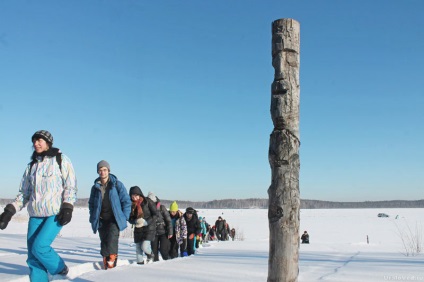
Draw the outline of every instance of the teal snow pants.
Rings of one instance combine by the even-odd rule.
[[[48,281],[48,271],[52,276],[63,270],[65,264],[63,260],[51,246],[54,240],[59,233],[62,227],[55,219],[54,215],[49,217],[31,217],[28,224],[27,245],[28,254],[27,263],[30,269],[30,282],[44,282]]]

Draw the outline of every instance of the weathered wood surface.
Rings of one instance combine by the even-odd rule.
[[[300,208],[299,181],[299,173],[300,169],[299,152],[300,141],[299,130],[300,88],[299,79],[300,51],[300,24],[292,19],[280,19],[272,22],[272,64],[275,70],[274,80],[271,87],[271,106],[270,110],[274,128],[270,136],[269,159],[272,175],[272,181],[268,190],[269,202],[268,216],[270,233],[270,241],[268,271],[268,281],[283,281],[290,282],[297,281],[298,277]]]

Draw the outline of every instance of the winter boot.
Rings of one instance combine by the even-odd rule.
[[[48,281],[61,280],[59,281],[67,280],[70,278],[67,276],[69,272],[69,268],[65,265],[63,269],[58,273],[54,275],[53,275],[49,273],[47,274],[48,276]]]
[[[146,260],[146,264],[153,263],[154,261],[154,255],[152,254],[148,255],[150,254],[146,254],[147,258]]]
[[[65,265],[62,271],[58,273],[59,275],[66,276],[68,274],[69,270],[69,268]]]
[[[112,254],[108,257],[107,266],[108,268],[112,268],[116,267],[117,263],[117,254]]]

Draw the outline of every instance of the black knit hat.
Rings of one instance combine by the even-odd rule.
[[[186,213],[189,214],[194,214],[195,212],[195,211],[192,207],[188,207],[187,209],[186,207]]]
[[[139,195],[143,197],[144,197],[144,196],[141,190],[138,186],[134,186],[130,188],[129,192],[130,198],[133,195]]]
[[[47,142],[48,143],[53,144],[53,137],[50,132],[49,132],[46,130],[40,130],[36,132],[35,132],[32,137],[31,140],[33,142],[38,139],[41,138]]]

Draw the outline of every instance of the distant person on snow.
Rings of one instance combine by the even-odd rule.
[[[206,224],[204,218],[200,216],[199,219],[201,230],[201,234],[200,239],[198,243],[200,244],[204,242],[202,241],[206,241],[206,237],[207,231]],[[199,248],[198,244],[197,247],[198,248]]]
[[[47,130],[41,130],[34,133],[31,139],[34,151],[31,157],[31,161],[27,166],[21,181],[19,192],[13,203],[6,205],[4,211],[0,216],[0,229],[5,229],[14,214],[26,206],[29,216],[27,240],[27,249],[28,257],[26,261],[30,269],[30,281],[48,281],[48,274],[66,276],[69,270],[64,261],[51,246],[62,227],[71,221],[73,209],[73,205],[76,201],[77,183],[73,167],[69,158],[61,153],[59,149],[53,147],[53,136]]]
[[[233,242],[235,240],[235,236],[236,232],[235,228],[232,228],[230,232],[230,236],[232,239]]]
[[[216,230],[215,226],[213,226],[211,227],[210,228],[208,232],[208,238],[209,236],[208,240],[214,241],[219,239],[216,238]]]
[[[206,232],[202,234],[203,240],[203,241],[208,242],[209,238],[210,238],[209,233],[209,232],[211,229],[211,227],[209,223],[207,222],[205,217],[202,218],[202,222],[203,222],[205,226],[205,230],[201,232]]]
[[[151,246],[151,242],[155,239],[156,233],[157,211],[156,207],[152,200],[144,195],[138,186],[131,187],[129,192],[132,202],[130,218],[129,223],[135,224],[134,233],[134,241],[136,249],[136,259],[138,264],[152,263],[154,260],[154,255]],[[147,259],[144,263],[143,252],[147,255]]]
[[[304,230],[304,232],[301,237],[301,243],[304,244],[309,244],[309,235],[306,230],[305,232]]]
[[[227,234],[226,230],[227,226],[226,227],[226,222],[220,215],[215,223],[215,228],[217,239],[220,241],[225,241],[226,239]]]
[[[230,236],[230,227],[228,223],[226,221],[225,226],[226,226],[225,229],[225,239],[228,240],[229,240]]]
[[[127,222],[129,218],[131,207],[131,200],[123,183],[118,180],[116,176],[110,173],[110,166],[107,161],[103,160],[97,164],[97,172],[99,176],[94,182],[94,185],[92,186],[89,200],[89,212],[90,216],[89,220],[91,224],[94,234],[99,230],[100,244],[100,253],[103,257],[104,269],[112,268],[116,267],[118,254],[119,233],[127,227]]]

